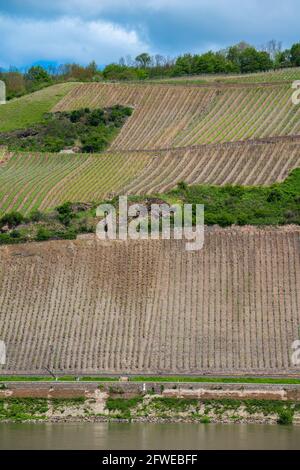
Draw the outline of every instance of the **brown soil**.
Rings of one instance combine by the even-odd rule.
[[[300,229],[296,227],[285,229],[256,229],[255,228],[207,229],[204,247],[201,251],[189,252],[185,251],[185,241],[158,241],[102,242],[94,240],[65,241],[2,247],[0,251],[0,338],[7,343],[7,365],[0,368],[3,373],[23,372],[42,373],[45,366],[60,372],[103,373],[177,373],[294,374],[300,371],[291,365],[292,343],[297,339],[300,320],[299,290],[300,280]]]

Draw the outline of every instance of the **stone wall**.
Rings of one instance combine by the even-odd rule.
[[[6,382],[5,387],[0,392],[0,397],[33,397],[58,398],[93,397],[100,390],[112,396],[120,396],[127,398],[138,395],[152,393],[168,397],[210,399],[220,399],[224,398],[239,399],[293,400],[294,401],[300,401],[300,385],[255,384],[237,384],[203,383],[155,382],[43,382]]]

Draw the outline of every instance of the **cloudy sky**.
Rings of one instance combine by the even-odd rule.
[[[86,64],[93,60],[102,65],[117,60],[122,56],[129,55],[134,57],[141,52],[157,53],[174,56],[187,51],[200,52],[210,49],[217,50],[242,40],[258,46],[273,38],[282,41],[284,46],[300,41],[300,0],[221,0],[0,0],[0,26],[1,40],[0,67],[7,67],[11,65],[22,67],[41,61],[60,63],[68,61]]]

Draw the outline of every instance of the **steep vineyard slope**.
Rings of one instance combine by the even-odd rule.
[[[41,373],[46,365],[55,371],[86,373],[154,373],[269,374],[292,374],[300,371],[291,364],[292,342],[297,339],[300,320],[300,229],[291,227],[284,229],[259,230],[251,228],[207,231],[203,251],[186,252],[184,241],[104,242],[85,240],[54,242],[0,248],[0,336],[7,346],[7,364],[0,367],[3,372]]]
[[[282,182],[294,168],[300,167],[300,137],[298,138],[273,138],[262,140],[209,145],[172,149],[155,153],[151,159],[151,163],[145,167],[139,174],[123,191],[133,194],[142,194],[168,191],[176,186],[177,182],[184,181],[189,184],[210,184],[223,185],[227,184],[252,185],[269,185],[275,182]]]
[[[292,89],[288,86],[270,87],[230,88],[222,90],[222,91],[207,115],[197,121],[190,124],[185,130],[178,134],[174,142],[174,146],[187,145],[193,145],[203,143],[223,142],[267,137],[277,135],[291,135],[300,133],[300,106],[295,106],[292,102]]]
[[[66,201],[74,202],[79,201],[99,201],[112,192],[120,190],[132,180],[149,161],[149,156],[140,152],[127,154],[121,153],[106,153],[98,155],[78,154],[57,154],[19,153],[12,155],[6,163],[0,164],[0,214],[15,210],[27,214],[36,209],[42,209],[52,208]]]
[[[206,87],[196,86],[157,85],[85,84],[75,88],[55,106],[54,110],[68,110],[85,106],[96,107],[110,106],[114,104],[130,105],[134,107],[135,111],[111,146],[114,149],[157,149],[168,147],[188,146],[206,143],[222,142],[267,137],[274,135],[285,135],[300,134],[300,106],[294,106],[291,99],[292,93],[291,85],[253,86],[239,86],[218,87],[214,85]]]
[[[0,149],[0,214],[11,211],[19,211],[26,215],[35,209],[43,210],[57,206],[67,201],[98,202],[114,194],[147,194],[167,191],[175,187],[178,182],[184,181],[190,184],[214,184],[267,185],[284,180],[293,169],[300,166],[300,137],[290,138],[283,137],[264,140],[207,145],[158,151],[117,151],[105,152],[99,155],[73,154],[8,153]]]
[[[120,104],[134,107],[134,113],[128,120],[111,146],[112,149],[148,149],[165,147],[171,145],[179,132],[184,129],[195,119],[199,120],[202,115],[206,113],[216,95],[216,89],[202,89],[195,87],[179,87],[152,85],[93,84],[86,84],[74,89],[59,103],[55,106],[54,111],[69,110],[87,106],[92,107],[105,107]]]

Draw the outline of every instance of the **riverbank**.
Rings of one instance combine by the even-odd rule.
[[[221,399],[202,399],[169,397],[151,394],[129,398],[111,397],[106,392],[98,391],[96,396],[88,398],[82,397],[70,399],[22,398],[4,397],[0,398],[0,422],[6,423],[13,422],[30,422],[35,423],[42,422],[57,423],[80,422],[116,422],[155,423],[218,423],[227,424],[231,423],[248,424],[300,424],[300,403],[292,401],[251,399],[241,400],[227,398]]]
[[[124,377],[117,381],[92,381],[88,382],[80,381],[61,382],[57,381],[34,382],[10,381],[0,383],[0,422],[42,422],[57,423],[80,422],[126,422],[149,423],[215,423],[296,424],[300,424],[300,383],[245,383],[201,382],[155,382],[129,381]]]

